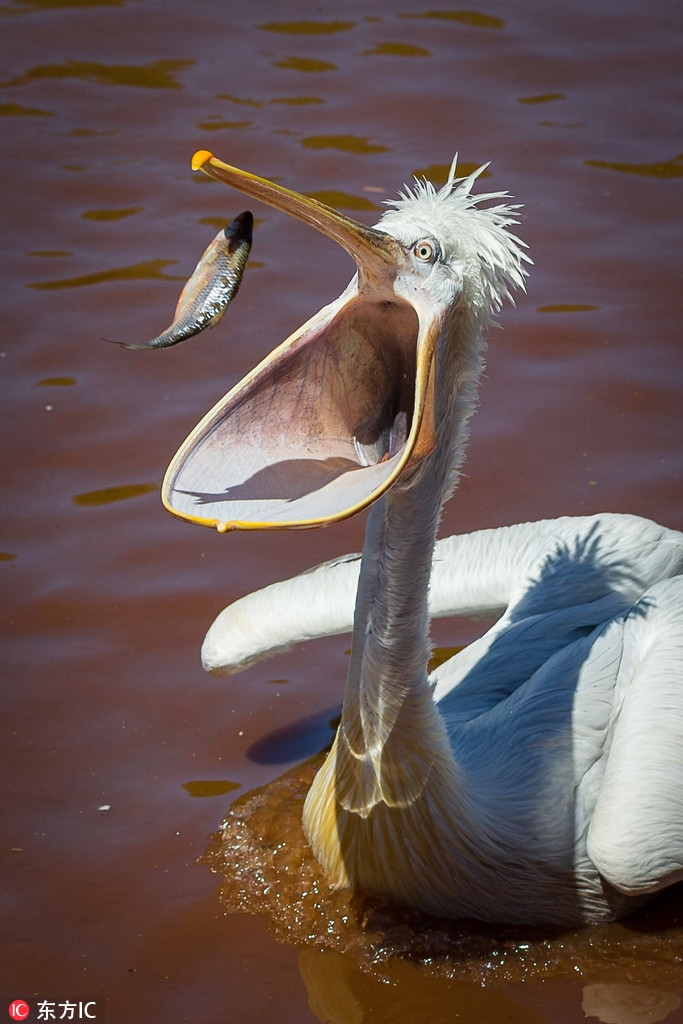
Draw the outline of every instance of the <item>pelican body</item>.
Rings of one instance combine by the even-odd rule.
[[[362,556],[350,556],[240,600],[220,614],[204,641],[203,658],[207,669],[225,675],[299,640],[352,630],[352,646],[341,719],[334,743],[307,796],[302,823],[314,853],[334,883],[441,916],[564,925],[605,920],[629,913],[655,891],[683,878],[683,535],[632,517],[608,516],[527,524],[436,542],[440,511],[456,485],[483,360],[485,330],[513,289],[523,287],[528,257],[511,228],[518,220],[506,193],[471,194],[478,173],[456,180],[455,162],[441,191],[422,181],[402,193],[374,228],[365,227],[322,204],[228,165],[203,151],[194,164],[209,175],[310,224],[346,248],[358,267],[347,289],[277,348],[206,415],[184,443],[167,471],[162,493],[166,506],[179,517],[220,531],[325,526],[370,507]],[[428,676],[430,615],[479,615],[498,619],[486,635]]]

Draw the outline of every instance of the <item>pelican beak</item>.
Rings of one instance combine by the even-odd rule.
[[[435,447],[434,400],[434,355],[440,327],[438,316],[415,288],[407,285],[408,252],[396,239],[381,230],[364,226],[315,200],[223,163],[204,150],[193,158],[193,167],[279,210],[304,221],[342,245],[357,263],[358,273],[341,296],[319,312],[267,356],[210,411],[186,439],[169,466],[162,487],[162,500],[169,511],[183,519],[225,531],[235,529],[272,529],[316,527],[340,521],[367,507]]]

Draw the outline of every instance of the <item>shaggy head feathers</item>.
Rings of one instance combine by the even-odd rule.
[[[527,245],[507,229],[519,222],[517,212],[521,206],[504,202],[482,208],[482,204],[509,199],[508,192],[495,192],[472,195],[472,186],[488,165],[481,167],[465,178],[455,178],[457,155],[451,167],[447,183],[438,192],[428,180],[416,179],[412,188],[405,186],[398,199],[385,202],[392,208],[383,214],[378,227],[409,247],[425,237],[437,243],[434,286],[442,293],[450,285],[472,309],[484,314],[496,314],[505,299],[512,301],[511,290],[523,288],[527,272],[525,265],[532,262],[524,251]]]

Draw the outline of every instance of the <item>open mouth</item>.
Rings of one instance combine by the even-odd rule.
[[[229,170],[230,182],[248,193],[256,180],[260,198],[312,224],[353,251],[360,273],[337,300],[324,308],[269,355],[203,418],[181,447],[167,471],[161,492],[165,506],[178,517],[222,530],[300,528],[323,525],[349,517],[376,500],[404,471],[408,462],[432,448],[433,424],[430,381],[436,324],[420,315],[413,304],[393,289],[400,252],[397,241],[381,231],[365,227],[306,198],[211,159],[208,173],[216,166],[222,181]]]
[[[170,467],[164,485],[166,503],[176,515],[227,529],[308,526],[346,518],[375,499],[389,484],[402,460],[413,422],[418,324],[415,312],[407,303],[370,302],[357,296],[321,324],[294,337],[282,352],[267,360],[205,417],[186,442]]]

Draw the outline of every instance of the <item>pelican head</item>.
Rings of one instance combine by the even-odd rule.
[[[310,225],[343,246],[356,262],[357,272],[344,292],[277,347],[206,415],[183,444],[167,470],[162,490],[163,503],[177,517],[221,530],[315,527],[342,520],[371,504],[398,480],[409,480],[423,460],[439,446],[444,412],[458,389],[465,397],[457,418],[461,424],[471,410],[481,362],[482,331],[513,288],[523,287],[525,277],[523,243],[507,230],[516,221],[516,207],[506,203],[507,193],[472,194],[473,183],[484,168],[457,180],[455,159],[446,184],[438,191],[427,181],[417,181],[392,201],[376,227],[367,227],[315,200],[222,162],[204,150],[193,158],[194,168]]]

